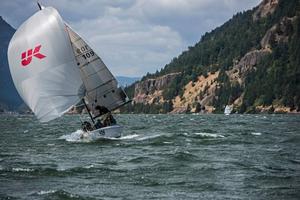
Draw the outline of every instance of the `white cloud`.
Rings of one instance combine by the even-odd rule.
[[[158,68],[160,68],[162,63],[168,63],[173,56],[178,54],[184,47],[183,41],[179,34],[175,31],[166,26],[144,24],[137,20],[131,19],[122,19],[114,17],[104,17],[104,18],[93,20],[84,20],[79,23],[74,24],[74,28],[85,38],[87,38],[89,42],[112,70],[115,74],[131,76],[140,76],[149,71],[153,72]]]
[[[249,9],[258,4],[261,0],[112,0],[40,0],[44,5],[48,5],[57,8],[65,20],[89,42],[95,49],[114,74],[121,75],[136,76],[140,76],[148,72],[153,72],[161,68],[166,64],[174,57],[191,45],[199,41],[201,35],[220,25],[226,21],[234,14],[239,11]],[[14,0],[1,0],[0,12],[9,23],[16,27],[31,15],[38,10],[34,1]]]

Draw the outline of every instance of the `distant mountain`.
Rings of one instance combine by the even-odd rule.
[[[259,5],[251,10],[238,13],[231,19],[221,26],[203,36],[199,42],[175,58],[160,71],[154,74],[148,74],[139,82],[126,88],[127,93],[131,95],[133,102],[123,112],[163,113],[208,112],[222,113],[227,104],[234,108],[234,112],[247,113],[266,112],[270,113],[293,112],[300,112],[300,0],[263,0]]]
[[[15,31],[14,27],[13,29],[0,15],[0,70],[0,108],[7,110],[14,110],[18,109],[18,107],[22,105],[23,101],[22,100],[18,94],[12,80],[9,69],[7,57],[7,51],[9,42]]]
[[[128,86],[136,82],[137,81],[138,81],[142,78],[136,77],[130,77],[120,76],[116,76],[116,78],[120,85],[124,87]]]

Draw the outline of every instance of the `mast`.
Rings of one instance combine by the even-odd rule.
[[[83,97],[82,100],[88,113],[89,113],[89,115],[94,125],[95,125],[95,123],[94,119],[91,114],[89,109]]]
[[[44,8],[39,2],[38,0],[37,3],[37,4],[40,10],[44,9]]]

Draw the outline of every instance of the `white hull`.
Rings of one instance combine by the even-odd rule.
[[[82,136],[83,138],[87,138],[92,140],[105,139],[120,138],[122,134],[122,129],[124,128],[118,125],[112,125],[114,126],[110,126],[98,129],[92,131],[84,132]]]
[[[225,115],[230,115],[232,111],[232,109],[234,107],[232,107],[228,105],[226,105],[224,112]]]

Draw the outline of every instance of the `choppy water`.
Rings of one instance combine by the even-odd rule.
[[[68,116],[43,125],[39,124],[36,119],[31,116],[0,116],[0,199],[300,199],[300,115],[233,115],[229,116],[219,115],[118,115],[117,120],[125,127],[123,137],[119,140],[91,142],[78,140],[76,131],[79,127],[79,116]]]

